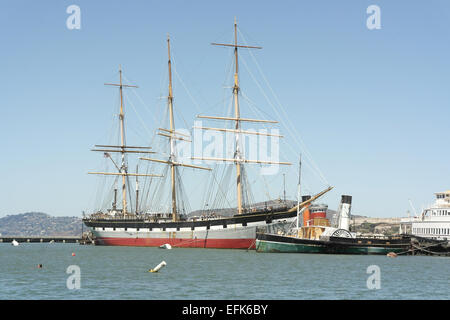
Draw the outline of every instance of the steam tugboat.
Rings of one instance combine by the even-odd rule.
[[[261,233],[257,233],[256,248],[256,252],[311,253],[334,254],[380,254],[385,255],[391,252],[396,253],[408,251],[411,246],[410,238],[406,236],[390,237],[357,237],[355,233],[349,231],[351,202],[352,197],[347,195],[343,195],[337,215],[335,226],[331,226],[330,222],[322,212],[310,204],[302,210],[302,224],[300,227],[292,228],[288,234],[284,235]],[[300,220],[300,215],[296,218]]]

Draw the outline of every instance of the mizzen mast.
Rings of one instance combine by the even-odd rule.
[[[238,100],[240,88],[239,79],[238,48],[255,49],[262,49],[262,47],[256,46],[249,46],[239,45],[237,42],[237,22],[235,17],[234,22],[234,44],[214,43],[210,44],[217,46],[233,47],[234,49],[235,67],[233,93],[234,117],[197,116],[200,118],[235,121],[234,129],[210,128],[200,127],[200,129],[223,131],[229,132],[230,131],[235,132],[235,146],[234,159],[224,159],[200,157],[193,157],[193,159],[207,160],[232,161],[235,163],[236,169],[237,204],[238,214],[242,214],[243,210],[242,199],[243,195],[242,188],[242,163],[249,162],[253,163],[280,164],[291,164],[287,163],[266,161],[248,160],[243,158],[240,148],[240,134],[254,134],[272,136],[281,136],[275,135],[258,133],[249,131],[241,131],[241,122],[253,122],[276,123],[278,121],[240,118],[239,98]]]

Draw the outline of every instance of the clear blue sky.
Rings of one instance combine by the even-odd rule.
[[[418,209],[433,201],[433,192],[450,189],[450,45],[450,3],[446,1],[384,1],[380,0],[318,1],[25,1],[1,1],[0,8],[0,75],[1,99],[0,216],[30,211],[40,211],[59,216],[80,216],[82,210],[89,211],[89,202],[97,186],[95,178],[86,174],[98,164],[99,155],[88,151],[95,144],[101,144],[110,125],[117,96],[116,90],[103,86],[104,82],[116,81],[118,65],[122,65],[127,79],[140,86],[137,92],[147,108],[143,114],[150,132],[156,129],[151,108],[161,102],[158,98],[166,93],[166,34],[171,33],[176,69],[199,106],[195,105],[179,82],[175,84],[176,103],[183,118],[191,125],[199,109],[208,114],[210,104],[217,104],[223,97],[223,86],[229,50],[210,46],[210,42],[231,40],[234,16],[247,40],[265,48],[254,54],[273,90],[297,129],[315,163],[334,189],[324,200],[332,209],[337,207],[341,194],[353,195],[353,212],[375,217],[402,216],[409,208],[408,198]],[[66,7],[76,3],[81,9],[81,30],[68,30]],[[373,3],[381,8],[381,30],[368,30],[366,8]],[[305,166],[305,181],[313,191],[319,191],[325,184]],[[296,166],[287,172],[288,194],[292,199],[296,193]],[[249,82],[247,94],[256,102],[263,101],[257,89],[253,89],[243,67],[242,88]],[[274,195],[279,196],[282,171],[274,182]],[[296,163],[296,154],[286,154],[286,159]],[[242,52],[243,60],[252,62],[248,54]],[[285,132],[287,144],[295,142]],[[142,129],[135,136],[147,136]]]

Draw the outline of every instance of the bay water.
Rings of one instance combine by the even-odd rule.
[[[450,257],[402,256],[392,258],[381,256],[298,254],[268,253],[258,253],[253,250],[175,248],[168,250],[150,247],[117,247],[54,243],[22,243],[16,247],[3,242],[0,246],[0,300],[54,300],[86,299],[107,300],[121,299],[130,300],[214,299],[227,300],[267,300],[368,299],[373,300],[450,299]],[[148,272],[162,261],[167,265],[155,273]],[[74,277],[78,277],[78,287],[74,286],[76,282]]]

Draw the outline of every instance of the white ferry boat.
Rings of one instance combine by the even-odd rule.
[[[401,219],[401,229],[405,230],[409,229],[412,235],[427,238],[442,240],[450,240],[450,190],[447,191],[435,193],[436,199],[434,204],[424,209],[421,215],[417,217],[405,218]]]

